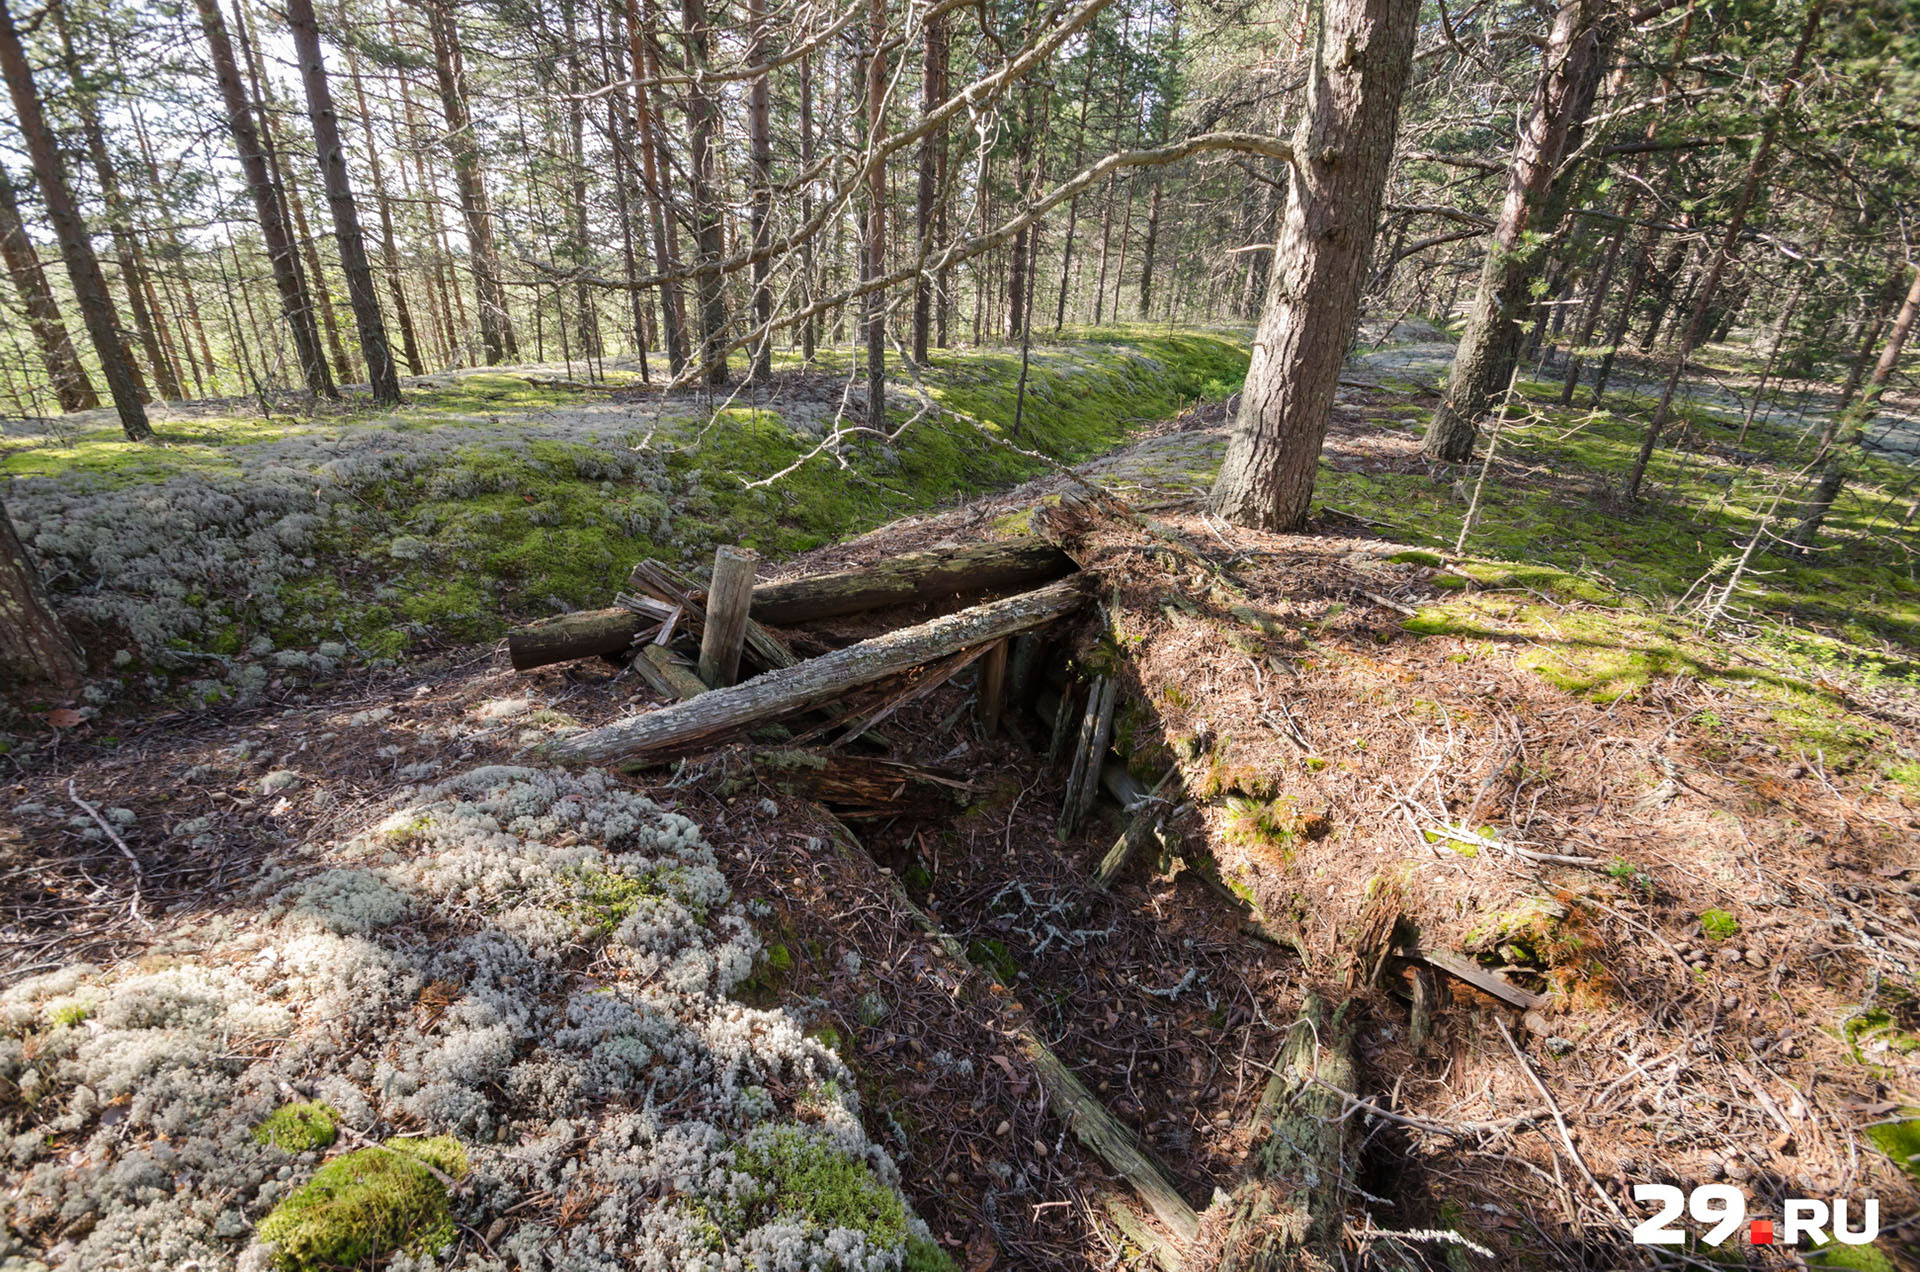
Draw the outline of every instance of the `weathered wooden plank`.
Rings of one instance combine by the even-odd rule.
[[[730,687],[737,681],[741,656],[743,652],[754,578],[759,559],[755,552],[732,546],[721,546],[716,551],[711,582],[707,594],[698,668],[700,679],[711,688]]]

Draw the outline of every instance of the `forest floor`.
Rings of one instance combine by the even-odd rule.
[[[1426,466],[1417,444],[1443,342],[1385,345],[1355,361],[1330,431],[1313,534],[1262,536],[1208,518],[1198,503],[1222,451],[1235,371],[1189,370],[1188,402],[1077,471],[1145,512],[1079,524],[1073,551],[1105,580],[1103,614],[1060,640],[1072,668],[1110,671],[1125,687],[1119,746],[1148,782],[1177,762],[1183,787],[1170,850],[1101,894],[1086,877],[1124,820],[1111,806],[1063,841],[1054,831],[1066,774],[1046,761],[1047,728],[1026,713],[983,735],[963,677],[889,725],[895,756],[963,772],[973,790],[953,817],[857,826],[882,874],[826,846],[849,833],[734,749],[619,787],[550,776],[529,748],[651,703],[631,676],[594,663],[511,673],[499,648],[426,623],[374,657],[354,617],[335,656],[281,628],[260,654],[242,617],[233,664],[272,666],[255,697],[206,704],[122,695],[16,733],[4,845],[9,983],[0,1046],[13,1165],[8,1222],[20,1256],[58,1265],[232,1263],[258,1219],[321,1159],[248,1140],[287,1082],[365,1129],[458,1135],[472,1175],[451,1197],[455,1267],[613,1266],[690,1266],[689,1206],[726,1237],[772,1241],[784,1176],[764,1166],[767,1129],[804,1128],[871,1173],[833,1175],[841,1208],[816,1211],[902,1257],[880,1197],[895,1177],[937,1243],[965,1269],[1100,1267],[1138,1256],[1104,1220],[1105,1173],[1066,1130],[1009,1031],[1029,1022],[1163,1161],[1196,1209],[1245,1169],[1249,1118],[1277,1044],[1309,990],[1358,1000],[1365,1133],[1349,1247],[1368,1266],[1610,1268],[1663,1264],[1789,1266],[1796,1255],[1747,1242],[1660,1252],[1628,1244],[1633,1183],[1732,1183],[1762,1219],[1796,1196],[1879,1202],[1876,1245],[1796,1252],[1813,1266],[1914,1267],[1920,1193],[1900,1165],[1920,1144],[1920,583],[1893,550],[1911,471],[1875,459],[1837,507],[1824,553],[1807,562],[1769,553],[1711,631],[1697,604],[1796,470],[1793,424],[1765,419],[1742,439],[1728,402],[1688,404],[1686,448],[1662,449],[1645,500],[1623,507],[1610,488],[1638,434],[1632,393],[1607,413],[1556,407],[1557,385],[1526,380],[1458,551],[1476,475]],[[983,495],[996,473],[934,491],[948,506],[899,518],[882,493],[847,521],[884,526],[844,542],[785,510],[760,522],[782,574],[858,565],[926,545],[1016,535],[1074,483],[1060,474]],[[371,570],[399,593],[492,568],[450,523],[389,509],[363,551],[421,538],[424,563]],[[1392,933],[1496,967],[1549,1003],[1524,1015],[1443,976],[1415,1021],[1415,972],[1376,957]],[[625,994],[655,1013],[644,1108],[603,1055],[622,1028],[586,1029],[578,1003]],[[675,880],[678,926],[642,933],[612,876]],[[840,620],[795,637],[806,654],[921,616],[921,609]],[[735,1077],[660,1078],[683,1035],[729,1057]],[[621,541],[588,565],[572,604],[605,603],[636,548]],[[901,887],[973,955],[957,976],[912,924]],[[511,576],[478,607],[488,621],[541,610],[533,575]],[[744,1201],[702,1175],[718,1161],[763,1163]],[[614,815],[641,824],[647,865],[614,859]],[[722,508],[670,558],[702,552],[752,500]],[[729,964],[721,915],[753,925],[759,952]],[[545,401],[500,410],[511,428],[556,428]],[[1302,948],[1276,949],[1243,930],[1248,906]],[[637,990],[686,966],[672,1003]],[[8,472],[46,460],[45,446],[7,452]],[[1390,1233],[1448,1229],[1472,1246]],[[689,818],[691,835],[624,799]],[[865,489],[909,490],[900,468]]]

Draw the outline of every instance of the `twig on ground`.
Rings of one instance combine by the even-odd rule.
[[[79,796],[75,781],[69,778],[68,791],[70,799],[90,817],[129,862],[134,875],[134,891],[129,906],[129,916],[151,927],[152,923],[141,915],[140,910],[144,880],[144,872],[139,859],[96,807]]]

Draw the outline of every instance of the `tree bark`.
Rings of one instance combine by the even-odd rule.
[[[21,681],[43,680],[66,690],[78,687],[84,671],[80,653],[53,610],[36,569],[17,534],[4,505],[0,503],[0,670]]]
[[[26,233],[11,175],[0,165],[0,249],[40,352],[43,364],[62,411],[71,412],[92,409],[99,405],[97,394],[73,346],[39,258],[38,251]]]
[[[299,62],[335,236],[374,401],[383,405],[399,404],[400,392],[397,374],[373,282],[339,132],[337,117],[321,53],[318,28],[312,0],[288,0],[286,12]]]
[[[1286,1269],[1340,1266],[1345,1194],[1355,1172],[1351,1161],[1354,1120],[1346,1117],[1340,1092],[1355,1089],[1353,1003],[1347,1003],[1330,1013],[1322,1000],[1309,994],[1301,1015],[1284,1040],[1256,1113],[1256,1131],[1267,1136],[1254,1155],[1252,1178],[1234,1193],[1229,1229],[1216,1272],[1282,1272]]]
[[[1522,346],[1522,322],[1534,303],[1533,287],[1551,255],[1548,237],[1557,227],[1573,184],[1565,160],[1577,147],[1625,15],[1608,0],[1564,0],[1555,16],[1527,124],[1516,142],[1508,188],[1467,324],[1449,374],[1446,395],[1427,432],[1423,450],[1430,459],[1460,463],[1471,457],[1479,421],[1491,411],[1508,383]]]
[[[397,247],[392,213],[380,159],[380,146],[376,140],[356,57],[349,43],[345,48],[346,61],[360,116],[380,225],[382,264],[401,333],[403,356],[412,375],[420,375],[426,372],[403,280],[402,267]]]
[[[1858,402],[1838,414],[1845,417],[1838,427],[1841,449],[1829,451],[1821,481],[1791,539],[1796,554],[1811,548],[1851,472],[1852,462],[1864,447],[1866,426],[1871,420],[1920,314],[1920,268],[1916,268],[1914,277],[1886,335],[1886,341]],[[1830,425],[1829,435],[1837,430]]]
[[[134,442],[152,438],[139,387],[121,341],[117,314],[73,193],[64,159],[43,112],[33,76],[6,0],[0,0],[0,76],[5,78],[16,112],[17,126],[25,142],[76,297],[124,432]]]
[[[449,0],[429,0],[426,9],[433,47],[437,82],[447,125],[446,143],[453,165],[458,197],[468,233],[468,254],[474,281],[485,360],[490,365],[518,358],[518,348],[502,282],[478,144],[468,106],[459,31]]]
[[[1296,530],[1307,518],[1325,429],[1343,363],[1357,323],[1359,299],[1395,139],[1401,95],[1409,73],[1420,0],[1326,0],[1301,121],[1292,147],[1297,173],[1275,256],[1275,267],[1236,424],[1211,500],[1214,509],[1230,520],[1271,530]]]
[[[750,228],[753,251],[763,253],[770,243],[770,221],[772,190],[772,149],[770,131],[770,73],[761,73],[750,82],[748,100],[748,128],[751,170]],[[771,379],[773,297],[770,282],[771,260],[757,255],[752,268],[752,305],[754,328],[750,357],[749,382],[766,385]],[[763,65],[767,55],[767,17],[765,0],[748,0],[748,37],[745,59],[751,66]]]
[[[639,767],[672,752],[710,743],[735,731],[831,701],[855,689],[968,648],[1061,619],[1082,606],[1085,595],[1071,578],[1036,591],[996,601],[867,640],[785,669],[767,672],[733,688],[714,690],[698,698],[559,740],[549,746],[548,755],[559,763],[614,764]]]
[[[723,252],[721,216],[718,198],[715,146],[719,122],[718,109],[702,77],[707,72],[711,34],[705,0],[681,0],[691,83],[688,88],[689,178],[697,257],[702,271],[695,280],[701,315],[701,374],[709,385],[719,386],[729,383],[723,277],[719,268]]]
[[[918,255],[923,264],[930,249],[935,221],[938,172],[937,154],[945,145],[945,128],[938,128],[921,137],[917,159],[915,223]],[[922,100],[922,113],[931,113],[946,97],[947,37],[943,14],[928,18],[924,35],[924,58]],[[916,280],[912,324],[912,347],[914,360],[923,366],[928,363],[933,301],[933,283],[923,270]]]
[[[634,87],[637,139],[652,230],[655,260],[663,273],[679,268],[677,233],[672,212],[671,169],[663,135],[664,127],[655,109],[653,93],[646,83],[658,73],[652,46],[652,8],[648,7],[644,26],[637,0],[626,0],[630,59],[636,83]],[[660,309],[670,373],[677,375],[684,369],[688,356],[684,307],[679,283],[669,281],[660,286]]]
[[[868,0],[868,46],[864,51],[866,75],[864,89],[866,126],[865,147],[871,158],[867,184],[867,203],[862,248],[863,282],[884,276],[887,205],[884,163],[879,161],[879,151],[885,135],[887,0]],[[864,297],[862,320],[866,348],[867,418],[870,428],[885,428],[885,297],[883,289],[874,289]]]

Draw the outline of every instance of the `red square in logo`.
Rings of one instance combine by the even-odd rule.
[[[1774,1239],[1773,1223],[1769,1220],[1756,1220],[1751,1224],[1749,1240],[1752,1245],[1768,1245],[1773,1243]]]

